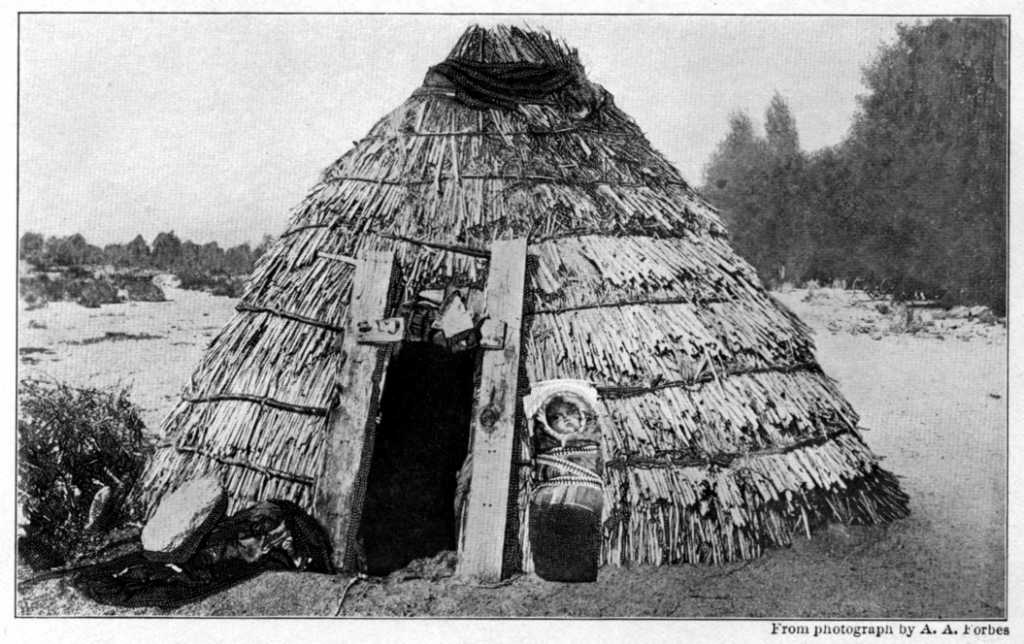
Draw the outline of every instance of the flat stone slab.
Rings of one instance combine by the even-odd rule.
[[[219,521],[226,513],[228,498],[216,476],[209,475],[187,481],[173,492],[163,497],[152,516],[143,528],[141,535],[142,546],[147,557],[153,560],[180,563],[190,558],[211,527]]]

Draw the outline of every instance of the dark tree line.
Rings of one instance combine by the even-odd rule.
[[[268,248],[272,238],[266,236],[254,250],[246,243],[223,250],[216,241],[200,245],[188,240],[183,242],[172,232],[161,232],[154,238],[151,247],[140,234],[127,244],[109,244],[102,248],[89,244],[80,233],[65,237],[44,237],[38,233],[26,232],[20,238],[19,257],[39,269],[57,269],[66,267],[107,264],[122,268],[165,271],[181,275],[192,274],[237,276],[251,273],[255,262]]]
[[[800,150],[796,125],[783,97],[775,95],[765,114],[765,137],[756,134],[750,118],[743,113],[731,116],[729,131],[706,167],[705,195],[721,210],[738,249],[769,283],[842,280],[859,283],[904,298],[921,296],[947,303],[984,303],[1001,313],[1005,312],[1006,280],[1007,29],[1001,19],[935,20],[925,25],[899,26],[896,43],[883,47],[873,63],[863,71],[868,93],[859,98],[860,110],[846,139],[838,145],[808,155]]]

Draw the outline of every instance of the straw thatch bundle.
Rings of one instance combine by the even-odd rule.
[[[859,437],[856,414],[817,365],[806,327],[766,293],[750,266],[732,251],[716,212],[695,193],[603,89],[587,81],[575,52],[546,34],[502,27],[468,30],[453,49],[449,60],[491,63],[529,62],[557,66],[573,78],[546,99],[492,107],[471,102],[443,83],[426,83],[334,164],[293,212],[289,228],[261,259],[232,320],[213,341],[174,412],[164,422],[165,445],[150,463],[137,497],[148,506],[184,479],[213,470],[221,473],[232,501],[229,512],[260,499],[286,497],[311,510],[323,461],[328,415],[338,398],[339,349],[354,267],[343,259],[367,250],[394,249],[407,298],[426,288],[484,284],[491,240],[527,235],[530,255],[524,325],[526,379],[581,378],[595,383],[605,402],[606,492],[605,562],[725,561],[758,554],[765,545],[782,544],[822,520],[873,522],[905,515],[907,498]],[[529,492],[529,467],[523,466],[518,507]],[[528,441],[522,440],[518,460],[529,460]]]

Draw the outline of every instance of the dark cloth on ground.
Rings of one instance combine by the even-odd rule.
[[[187,563],[180,566],[151,561],[141,551],[106,562],[97,564],[75,574],[71,580],[72,585],[90,599],[102,604],[129,607],[154,607],[172,609],[202,599],[255,576],[266,570],[279,569],[269,565],[271,558],[253,564],[240,560],[226,560],[204,566]]]
[[[195,554],[186,562],[175,565],[151,560],[138,544],[138,550],[111,560],[76,569],[71,574],[71,584],[89,598],[99,603],[119,606],[173,608],[202,599],[269,570],[288,570],[333,573],[330,541],[320,525],[294,503],[280,499],[260,503],[231,515],[213,526]]]

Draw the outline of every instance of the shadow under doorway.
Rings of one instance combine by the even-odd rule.
[[[427,343],[408,343],[390,360],[380,406],[380,415],[367,483],[365,502],[359,533],[369,575],[383,575],[405,566],[414,559],[435,555],[442,550],[456,550],[456,527],[454,505],[457,473],[467,455],[477,351],[453,353],[443,347]]]

